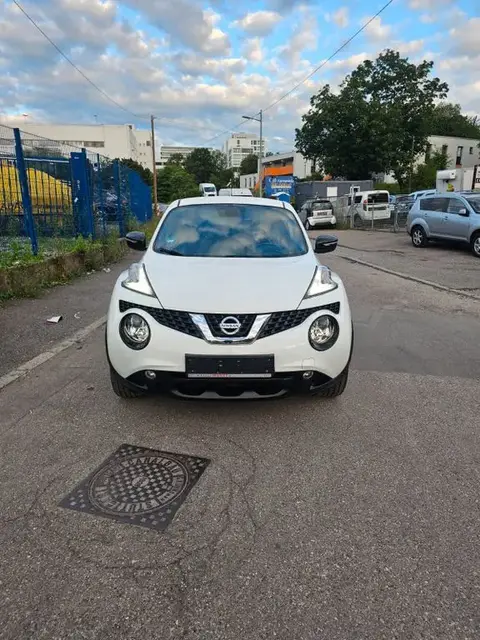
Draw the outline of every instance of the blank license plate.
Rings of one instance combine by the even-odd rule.
[[[274,355],[262,356],[241,357],[229,356],[220,357],[204,356],[194,356],[186,355],[186,369],[187,377],[192,378],[271,378],[274,372]]]

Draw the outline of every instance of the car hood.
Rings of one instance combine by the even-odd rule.
[[[263,313],[296,309],[302,300],[313,277],[317,263],[310,253],[300,257],[263,259],[259,258],[195,258],[167,256],[148,251],[143,260],[147,275],[156,295],[164,308],[201,313]]]

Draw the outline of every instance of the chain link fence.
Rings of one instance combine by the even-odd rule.
[[[80,236],[96,239],[104,237],[113,232],[123,236],[133,223],[145,223],[153,216],[151,190],[138,173],[122,163],[89,151],[0,125],[0,250],[13,241],[30,243],[34,255],[38,252],[39,242],[51,238],[74,238]]]
[[[413,202],[412,198],[406,194],[396,196],[392,199],[385,197],[383,202],[369,202],[369,198],[358,196],[353,198],[349,195],[330,200],[333,205],[338,227],[363,230],[383,230],[395,232],[404,231],[408,214]]]

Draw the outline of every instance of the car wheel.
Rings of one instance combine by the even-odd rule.
[[[428,239],[425,232],[421,226],[414,226],[411,232],[411,237],[413,246],[418,248],[426,246]]]
[[[329,398],[333,398],[341,395],[344,391],[346,387],[348,379],[349,367],[347,366],[340,375],[336,378],[334,383],[329,387],[323,391],[318,392],[318,397]]]
[[[307,230],[311,230],[312,227],[308,220],[308,218],[305,222],[305,229]]]
[[[480,258],[480,233],[476,232],[472,237],[471,242],[471,248],[472,252],[475,257]]]
[[[354,226],[361,226],[362,220],[360,216],[361,215],[356,214],[354,217]]]
[[[141,397],[145,395],[145,392],[140,390],[134,390],[130,387],[126,385],[122,377],[110,366],[110,373],[111,385],[114,392],[118,397],[125,399],[132,399]]]

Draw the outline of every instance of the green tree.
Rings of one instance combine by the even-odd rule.
[[[239,169],[240,175],[250,174],[258,172],[258,156],[255,154],[249,154],[242,160]]]
[[[374,61],[367,60],[342,82],[339,94],[333,94],[328,84],[312,97],[310,110],[303,118],[302,128],[296,130],[296,148],[306,157],[315,161],[325,172],[333,176],[351,179],[369,179],[374,173],[393,172],[400,186],[405,186],[412,159],[426,150],[429,126],[436,100],[445,98],[449,86],[430,76],[433,62],[425,61],[418,65],[411,63],[397,52],[387,49]]]
[[[132,170],[136,171],[147,185],[152,186],[153,184],[153,172],[149,169],[144,167],[136,161],[128,158],[124,158],[120,160],[120,165],[127,167]]]
[[[425,162],[415,167],[412,173],[411,184],[411,190],[414,191],[424,189],[431,189],[435,188],[436,182],[436,174],[438,170],[445,170],[448,166],[448,158],[447,154],[441,151],[435,150]]]
[[[159,202],[169,203],[177,199],[197,196],[199,195],[198,186],[193,177],[181,166],[174,164],[168,164],[162,169],[157,171],[157,194]]]
[[[166,164],[167,165],[176,165],[184,167],[185,163],[185,157],[184,155],[180,153],[175,153],[177,154],[172,154],[172,155],[168,160]]]
[[[197,184],[210,182],[212,177],[218,168],[218,157],[209,148],[196,148],[186,157],[184,165],[187,172],[193,176]]]
[[[460,105],[444,102],[435,105],[430,123],[430,132],[432,135],[460,137],[469,138],[480,139],[480,123],[477,123],[476,119],[468,117],[462,114]]]

